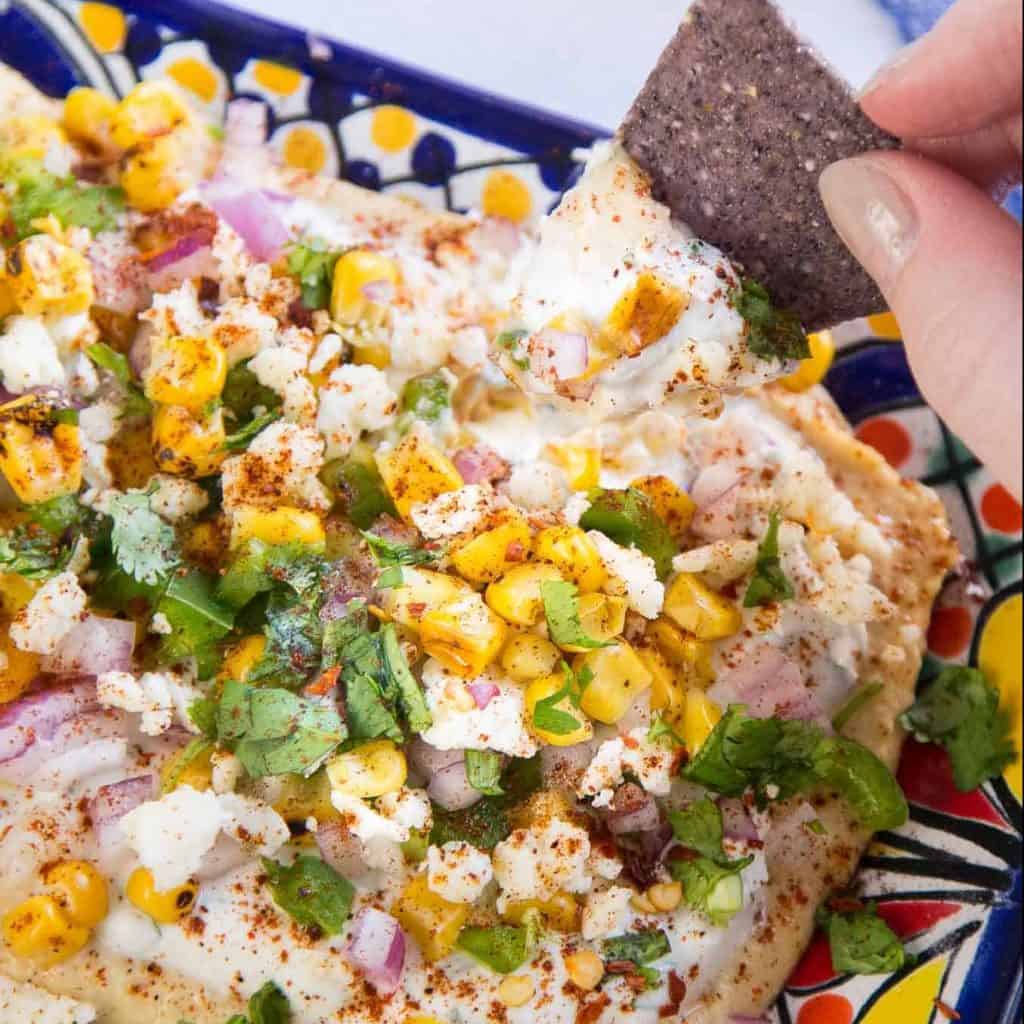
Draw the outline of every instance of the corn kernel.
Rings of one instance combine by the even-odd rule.
[[[530,633],[516,633],[511,636],[503,649],[500,660],[501,667],[505,675],[517,682],[524,683],[551,674],[561,657],[558,648],[546,638]]]
[[[656,911],[664,913],[671,912],[678,908],[682,900],[683,891],[681,883],[677,882],[653,884],[647,891],[646,895],[650,903]]]
[[[636,892],[630,899],[630,905],[637,913],[647,915],[653,915],[657,913],[646,892]]]
[[[157,211],[168,208],[192,182],[186,168],[187,163],[183,141],[172,135],[160,137],[149,143],[127,158],[120,176],[120,184],[130,205],[143,212]]]
[[[11,573],[0,573],[0,617],[7,619],[13,618],[30,602],[40,585],[17,574]]]
[[[214,749],[211,745],[196,755],[187,745],[179,751],[165,763],[161,771],[161,790],[166,793],[183,786],[187,786],[199,791],[211,790],[213,769],[212,758]]]
[[[70,137],[77,142],[86,144],[97,150],[107,150],[113,145],[112,128],[114,115],[117,110],[117,102],[109,96],[91,87],[82,86],[72,89],[65,100],[63,116],[64,127]]]
[[[497,988],[497,998],[506,1006],[512,1008],[522,1007],[531,1001],[535,994],[535,982],[527,975],[516,975],[504,978]]]
[[[165,84],[147,81],[134,87],[117,105],[111,116],[111,131],[114,143],[122,149],[128,150],[164,137],[189,120],[189,111],[183,101]]]
[[[268,511],[251,506],[242,506],[233,510],[230,546],[235,548],[254,538],[271,545],[280,545],[292,543],[304,545],[314,549],[323,550],[326,545],[326,535],[323,523],[315,513],[292,507],[280,507]]]
[[[211,569],[220,567],[226,541],[224,516],[219,516],[213,519],[201,521],[190,525],[183,539],[183,552],[192,561],[200,563],[203,567]]]
[[[0,121],[0,147],[12,155],[44,159],[51,147],[65,144],[66,140],[62,127],[53,119],[41,114],[27,114],[7,117]]]
[[[664,613],[679,626],[701,640],[714,640],[731,636],[738,632],[742,625],[742,615],[735,605],[712,590],[695,575],[683,573],[677,576],[667,590],[664,605]]]
[[[65,494],[77,492],[82,482],[82,453],[78,426],[71,424],[59,424],[55,427],[42,426],[10,418],[0,420],[0,469],[20,500],[27,503],[41,502]]]
[[[567,477],[570,488],[575,491],[588,491],[598,486],[601,468],[601,450],[592,446],[552,443],[547,446],[546,452],[550,459],[561,467]]]
[[[507,904],[501,916],[503,920],[514,925],[521,925],[525,923],[528,914],[540,913],[547,927],[559,932],[568,934],[578,932],[581,914],[579,905],[571,893],[561,890],[553,895],[550,899],[542,901],[534,900],[511,902]]]
[[[637,655],[651,674],[652,680],[650,703],[652,711],[663,714],[671,722],[676,722],[681,718],[685,705],[685,689],[681,677],[673,668],[661,652],[656,647],[643,647],[637,649]]]
[[[685,686],[706,689],[715,679],[711,658],[711,645],[706,641],[699,640],[682,630],[664,615],[647,626],[646,637],[671,666],[679,672]]]
[[[609,642],[623,632],[628,606],[625,599],[600,593],[587,593],[578,598],[578,613],[583,633],[592,640],[599,642]],[[590,647],[565,644],[562,649],[569,652],[581,653],[591,649]]]
[[[18,310],[17,300],[14,295],[13,287],[2,264],[0,264],[0,321]],[[6,219],[6,213],[4,203],[0,196],[0,218]]]
[[[722,718],[721,708],[701,690],[692,689],[687,692],[683,724],[683,739],[690,757],[694,757]]]
[[[475,709],[476,703],[465,682],[461,680],[450,680],[444,687],[444,698],[453,705],[455,709],[464,713],[469,712]]]
[[[327,762],[326,769],[332,788],[347,795],[363,799],[371,799],[395,792],[403,786],[407,777],[407,763],[404,753],[390,740],[380,740],[363,744],[355,749],[336,756]]]
[[[501,509],[489,516],[484,529],[449,552],[453,566],[460,575],[474,583],[487,583],[496,580],[511,568],[524,561],[530,550],[532,536],[529,524],[521,513],[514,509]]]
[[[47,889],[72,924],[94,929],[106,916],[109,908],[108,883],[90,862],[78,860],[67,860],[48,865],[42,873],[42,880]]]
[[[215,340],[198,336],[174,336],[154,340],[150,364],[145,376],[145,390],[147,397],[156,402],[198,409],[221,394],[226,379],[227,359],[224,347]]]
[[[586,671],[592,674],[592,678],[584,690],[581,700],[581,707],[588,716],[605,724],[612,725],[619,721],[637,698],[652,685],[652,675],[629,644],[622,643],[613,646],[591,651],[576,658],[574,666],[577,676]]]
[[[591,723],[581,711],[572,704],[568,696],[554,706],[555,710],[564,712],[576,719],[579,727],[566,733],[557,733],[538,727],[535,721],[535,714],[537,705],[557,694],[565,687],[566,681],[564,675],[557,672],[535,680],[527,686],[524,695],[528,721],[532,724],[533,731],[542,742],[558,747],[569,747],[593,738],[593,728]]]
[[[394,449],[377,456],[377,464],[384,483],[400,515],[408,521],[411,508],[416,504],[429,501],[444,493],[456,490],[464,484],[454,464],[421,433],[413,429]]]
[[[540,585],[545,582],[561,581],[562,577],[556,568],[548,564],[527,564],[513,567],[499,579],[489,585],[484,596],[490,608],[511,624],[527,627],[535,625],[540,619],[544,611]]]
[[[420,622],[420,639],[425,652],[439,661],[453,673],[463,678],[476,678],[497,657],[507,637],[508,628],[502,620],[492,612],[477,594],[470,594],[448,602],[424,614]]]
[[[415,875],[409,883],[390,911],[403,928],[418,944],[426,960],[435,962],[447,956],[454,950],[459,934],[470,913],[471,905],[450,903],[429,889],[426,873]]]
[[[46,234],[37,234],[26,238],[10,251],[7,257],[7,275],[14,299],[21,310],[28,315],[69,315],[85,312],[95,300],[91,267],[82,253]]]
[[[276,793],[273,803],[274,809],[287,821],[305,822],[307,818],[314,817],[319,823],[335,820],[341,816],[331,801],[331,784],[326,771],[318,771],[308,778],[297,775],[277,776],[274,781]]]
[[[597,988],[605,974],[605,967],[603,962],[597,954],[590,950],[580,950],[566,956],[564,961],[567,975],[574,985],[584,991],[591,991]]]
[[[191,880],[183,885],[168,890],[160,891],[155,888],[153,877],[149,869],[142,867],[134,869],[127,882],[125,892],[126,897],[131,903],[157,923],[166,924],[173,924],[190,915],[195,905],[198,890],[198,886]]]
[[[386,370],[391,364],[391,352],[389,346],[384,344],[353,346],[352,362],[358,365],[370,365],[381,370]]]
[[[388,617],[400,625],[416,632],[420,630],[421,621],[425,615],[448,603],[475,593],[463,581],[445,574],[429,570],[403,567],[403,586],[387,589],[380,597],[383,611]]]
[[[572,526],[554,526],[541,531],[534,539],[534,555],[539,560],[551,563],[568,579],[575,583],[582,593],[586,593],[599,590],[607,580],[607,574],[597,548],[582,529]]]
[[[152,445],[154,458],[161,472],[197,478],[209,475],[216,471],[226,456],[223,446],[226,438],[222,409],[218,409],[204,419],[199,419],[188,409],[181,406],[161,406],[154,413],[152,425]]]
[[[612,311],[601,333],[604,343],[614,346],[622,355],[635,356],[661,339],[671,331],[690,304],[690,296],[649,272],[642,272],[634,286],[621,297]]]
[[[803,392],[822,382],[831,366],[835,353],[835,343],[831,332],[826,331],[809,335],[810,357],[802,361],[797,369],[790,375],[782,379],[782,385],[792,392]]]
[[[262,657],[266,646],[266,638],[261,634],[253,634],[243,638],[231,648],[224,660],[217,678],[222,681],[231,679],[240,682],[244,682],[253,668]]]
[[[38,673],[39,665],[39,656],[31,652],[22,651],[13,645],[6,629],[0,629],[0,705],[12,702],[20,697],[28,688]]]
[[[41,966],[49,966],[66,960],[81,950],[90,939],[90,928],[72,923],[53,896],[47,894],[30,897],[7,912],[3,917],[2,930],[4,940],[16,957],[37,961]]]
[[[631,487],[642,492],[650,498],[656,513],[665,523],[675,540],[682,541],[689,528],[696,510],[695,502],[666,476],[657,475],[641,477],[631,483]]]
[[[364,286],[379,283],[397,285],[400,279],[399,268],[393,260],[379,253],[364,249],[353,249],[342,255],[335,266],[330,303],[331,318],[338,324],[349,326],[359,323],[379,323],[386,310],[386,304],[373,301],[365,295]]]

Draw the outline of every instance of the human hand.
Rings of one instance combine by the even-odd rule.
[[[900,324],[912,370],[926,399],[1019,499],[1022,495],[1022,239],[1020,227],[991,197],[1003,198],[1007,185],[1020,182],[1022,167],[1022,8],[1020,0],[959,0],[932,32],[904,51],[871,82],[860,98],[863,109],[880,127],[905,140],[906,152],[872,154],[836,164],[824,171],[820,184],[825,205],[838,232],[880,286]]]

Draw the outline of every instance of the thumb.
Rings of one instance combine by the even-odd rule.
[[[944,167],[905,152],[867,155],[835,164],[823,173],[820,184],[825,206],[840,236],[880,286],[902,329],[909,361],[924,397],[1018,498],[1022,495],[1022,258],[1020,227],[979,189]]]

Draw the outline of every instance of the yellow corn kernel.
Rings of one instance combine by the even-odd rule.
[[[51,118],[41,114],[28,114],[5,118],[0,123],[0,147],[12,155],[43,159],[52,146],[59,146],[67,141],[60,124]]]
[[[564,961],[567,975],[572,983],[583,991],[591,991],[597,988],[605,974],[605,965],[599,956],[591,950],[584,949],[577,951],[566,956]]]
[[[515,633],[508,640],[501,654],[500,662],[503,672],[514,681],[524,683],[551,674],[561,658],[561,654],[555,645],[543,637],[530,633]]]
[[[438,1019],[439,1018],[421,1015],[417,1015],[406,1019],[405,1024],[444,1024]]]
[[[506,976],[496,990],[497,997],[501,1003],[510,1008],[518,1008],[524,1006],[531,1001],[536,993],[536,986],[532,978],[526,975]]]
[[[564,471],[571,488],[576,491],[588,491],[598,486],[601,468],[601,452],[599,448],[591,446],[568,444],[550,443],[545,450],[548,457]]]
[[[485,598],[488,605],[506,621],[518,626],[529,627],[535,625],[543,614],[543,603],[541,595],[541,583],[562,581],[562,576],[554,566],[544,563],[532,563],[515,566],[487,587]]]
[[[426,960],[435,962],[449,955],[454,949],[458,936],[470,913],[471,905],[450,903],[429,889],[426,873],[415,875],[390,910],[402,927],[418,944]]]
[[[715,679],[711,658],[711,645],[682,630],[664,615],[647,626],[646,639],[651,642],[665,659],[680,675],[686,687],[707,688]]]
[[[327,762],[326,769],[332,788],[347,795],[364,799],[371,799],[395,792],[404,785],[408,773],[405,755],[391,740],[379,740],[363,744],[348,752],[338,755]]]
[[[99,150],[109,149],[113,143],[112,132],[113,119],[118,106],[113,98],[91,87],[81,86],[73,89],[68,95],[64,103],[63,121],[66,132],[76,142],[83,143]]]
[[[25,692],[37,674],[39,667],[39,656],[30,652],[20,651],[10,640],[7,629],[3,628],[0,632],[0,705],[15,701]]]
[[[147,397],[156,402],[198,409],[221,394],[227,375],[227,357],[224,347],[214,339],[197,336],[173,336],[154,340],[150,366],[146,373],[145,390]]]
[[[454,464],[422,434],[413,429],[394,449],[377,456],[377,463],[383,481],[400,515],[408,521],[411,508],[416,504],[432,500],[442,494],[456,490],[464,484]]]
[[[252,537],[271,545],[297,543],[321,550],[326,546],[326,535],[323,523],[315,513],[292,507],[280,507],[268,511],[251,506],[241,506],[232,512],[231,548],[240,546]]]
[[[631,487],[644,493],[650,498],[656,513],[665,523],[675,540],[680,541],[686,536],[696,510],[695,504],[691,498],[666,476],[656,475],[638,478],[631,483]]]
[[[225,543],[225,534],[223,516],[195,523],[188,527],[183,542],[183,550],[188,558],[209,567],[219,563],[223,555]]]
[[[164,891],[156,890],[151,870],[140,866],[133,871],[127,882],[125,892],[126,897],[131,903],[157,923],[166,924],[174,924],[190,915],[195,905],[198,889],[197,884],[191,880],[180,886]]]
[[[742,627],[742,615],[735,605],[711,589],[696,576],[684,573],[676,577],[667,590],[664,605],[664,613],[680,627],[701,640],[716,640],[734,635]]]
[[[342,255],[335,266],[330,303],[330,315],[337,324],[349,326],[362,322],[378,323],[386,310],[386,304],[371,301],[364,292],[365,286],[377,283],[397,285],[400,278],[398,265],[391,259],[379,253],[365,249],[353,249]]]
[[[425,613],[420,623],[420,640],[426,653],[435,658],[456,675],[469,679],[479,676],[501,651],[508,634],[508,627],[483,601],[478,594],[470,594],[446,603]]]
[[[13,287],[2,264],[0,264],[0,321],[18,310],[18,306],[14,294]],[[6,219],[6,212],[4,202],[0,198],[0,218]]]
[[[664,714],[672,723],[681,718],[685,705],[685,689],[680,676],[655,646],[637,648],[637,655],[651,674],[652,678],[650,704],[653,711]]]
[[[90,939],[90,928],[72,923],[53,896],[47,894],[30,897],[7,912],[3,917],[2,930],[4,940],[15,956],[36,961],[43,966],[49,966],[66,960],[81,950]]]
[[[214,749],[211,745],[195,756],[187,745],[179,751],[165,763],[161,771],[161,792],[169,792],[184,785],[199,791],[209,790],[212,786],[213,765],[212,760]]]
[[[111,131],[114,143],[122,149],[132,149],[166,136],[189,120],[189,111],[184,102],[166,84],[148,81],[139,84],[118,103],[111,116]]]
[[[253,668],[263,655],[267,639],[261,634],[253,634],[243,638],[231,648],[223,662],[218,676],[220,680],[234,680],[240,682],[244,682]]]
[[[384,344],[376,344],[372,345],[365,345],[353,346],[352,361],[358,365],[370,365],[381,370],[386,370],[391,364],[391,352],[389,346]]]
[[[624,628],[628,605],[625,599],[600,593],[589,593],[578,597],[578,612],[582,630],[590,639],[601,642],[609,642],[621,634]],[[575,653],[581,653],[591,649],[590,647],[565,644],[563,650]]]
[[[832,364],[835,353],[835,343],[831,332],[825,331],[809,335],[811,355],[808,359],[802,361],[797,369],[790,375],[782,379],[782,385],[792,392],[803,392],[822,382]]]
[[[498,510],[487,518],[484,528],[449,552],[453,567],[464,578],[474,583],[480,584],[495,581],[511,568],[523,562],[530,551],[532,536],[528,522],[519,511],[510,508]]]
[[[42,426],[12,419],[0,420],[0,469],[19,499],[27,503],[41,502],[65,494],[77,492],[82,482],[82,453],[78,426],[71,424],[59,424],[55,427]]]
[[[575,658],[574,667],[578,677],[581,673],[588,672],[593,676],[585,687],[581,700],[581,707],[588,716],[604,724],[613,725],[623,716],[639,695],[649,689],[652,683],[652,675],[631,646],[625,642],[613,646],[588,652]]]
[[[403,567],[403,586],[385,590],[380,598],[383,611],[391,619],[400,625],[417,632],[425,615],[461,597],[469,596],[475,593],[464,582],[451,576],[434,571],[407,567]]]
[[[94,929],[106,916],[109,908],[108,883],[90,862],[79,860],[68,860],[50,864],[42,871],[42,880],[47,889],[72,924]]]
[[[186,166],[187,161],[181,140],[171,134],[157,138],[134,153],[126,159],[120,178],[120,184],[130,205],[143,212],[151,212],[165,209],[170,206],[191,182]]]
[[[572,746],[593,738],[593,725],[580,709],[574,706],[568,696],[554,706],[554,709],[569,714],[578,721],[579,727],[563,734],[552,732],[537,726],[535,722],[535,713],[537,705],[565,689],[566,681],[564,673],[556,672],[550,675],[536,679],[526,687],[524,698],[527,711],[527,719],[531,724],[534,732],[541,741],[551,746],[562,747]]]
[[[646,893],[648,900],[657,912],[664,913],[672,912],[678,908],[682,900],[683,888],[680,882],[672,882],[668,883],[659,883],[651,886]]]
[[[0,617],[7,619],[12,618],[28,604],[38,589],[40,584],[13,573],[0,573]],[[5,522],[5,526],[14,525]]]
[[[599,590],[607,580],[607,574],[597,548],[583,530],[574,526],[555,526],[542,530],[534,539],[534,555],[538,560],[551,563],[568,579],[575,583],[582,593],[586,593]]]
[[[564,933],[578,933],[581,913],[579,904],[571,893],[561,890],[546,901],[529,900],[509,903],[501,915],[503,920],[514,925],[523,925],[528,914],[539,912],[547,926],[552,929]]]
[[[7,255],[7,273],[13,296],[19,308],[28,315],[70,315],[87,311],[94,301],[94,292],[91,268],[85,256],[80,252],[46,234],[37,234],[23,240]]]
[[[612,345],[623,355],[635,356],[670,332],[689,306],[690,296],[650,272],[642,272],[634,286],[621,297],[612,311],[601,333],[606,343]]]
[[[691,759],[699,751],[722,717],[721,709],[702,690],[692,689],[687,692],[683,722],[682,736]]]
[[[306,818],[313,817],[319,822],[325,822],[337,819],[340,815],[331,800],[331,784],[326,771],[318,771],[308,778],[298,775],[277,776],[274,780],[276,794],[273,804],[274,809],[287,821],[305,822]]]
[[[152,424],[152,448],[155,461],[161,472],[197,478],[209,475],[216,471],[226,456],[223,446],[226,438],[222,409],[218,409],[204,419],[199,419],[187,408],[180,406],[161,406],[154,413]]]

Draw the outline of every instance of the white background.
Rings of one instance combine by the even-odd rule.
[[[616,127],[681,18],[686,0],[233,0],[234,5],[439,73],[462,82],[603,127]],[[864,84],[874,69],[900,45],[894,23],[870,0],[781,0],[801,31],[856,85]]]

